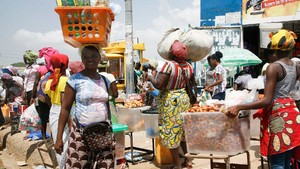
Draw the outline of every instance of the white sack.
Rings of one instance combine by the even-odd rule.
[[[193,61],[197,61],[201,60],[208,55],[211,50],[213,46],[213,37],[208,34],[206,30],[199,30],[191,28],[189,30],[185,32],[181,35],[179,40],[187,47],[188,55],[188,59],[192,60]]]
[[[178,28],[171,28],[164,34],[163,38],[159,43],[157,49],[158,52],[161,57],[167,60],[171,60],[168,55],[170,50],[171,45],[172,45],[175,40],[179,40],[180,36],[182,33],[182,31]]]

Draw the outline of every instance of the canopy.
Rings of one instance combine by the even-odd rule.
[[[226,48],[219,51],[223,54],[223,59],[222,57],[221,62],[222,66],[227,67],[232,67],[245,66],[256,65],[261,63],[262,62],[255,54],[250,51],[246,49],[240,48]],[[205,66],[208,66],[208,64],[206,61]]]

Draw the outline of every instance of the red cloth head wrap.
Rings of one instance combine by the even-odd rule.
[[[188,54],[186,46],[184,44],[177,40],[175,40],[172,45],[171,47],[171,51],[174,56],[175,56],[174,60],[179,61],[185,61],[187,58]]]
[[[60,77],[62,72],[66,70],[68,67],[69,57],[67,55],[63,54],[55,54],[51,56],[50,59],[51,64],[54,70],[54,71],[49,78],[49,79],[53,79],[51,85],[50,84],[50,89],[53,91],[55,91],[56,85],[58,84],[59,80]]]

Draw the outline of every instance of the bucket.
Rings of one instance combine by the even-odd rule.
[[[146,138],[157,138],[159,135],[159,130],[158,117],[157,110],[153,111],[154,110],[145,110],[147,111],[143,111],[142,114],[143,115],[146,134]]]
[[[113,129],[113,132],[116,140],[115,151],[115,158],[116,160],[121,159],[125,157],[125,131],[128,130],[128,126],[127,125],[119,124],[114,124],[112,125]]]

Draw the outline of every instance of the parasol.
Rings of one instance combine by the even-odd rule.
[[[219,51],[223,54],[223,59],[222,57],[221,62],[222,66],[226,67],[230,67],[247,66],[256,65],[261,63],[262,62],[255,54],[250,51],[246,49],[240,48],[226,48]],[[208,66],[208,64],[206,61],[205,66]]]

